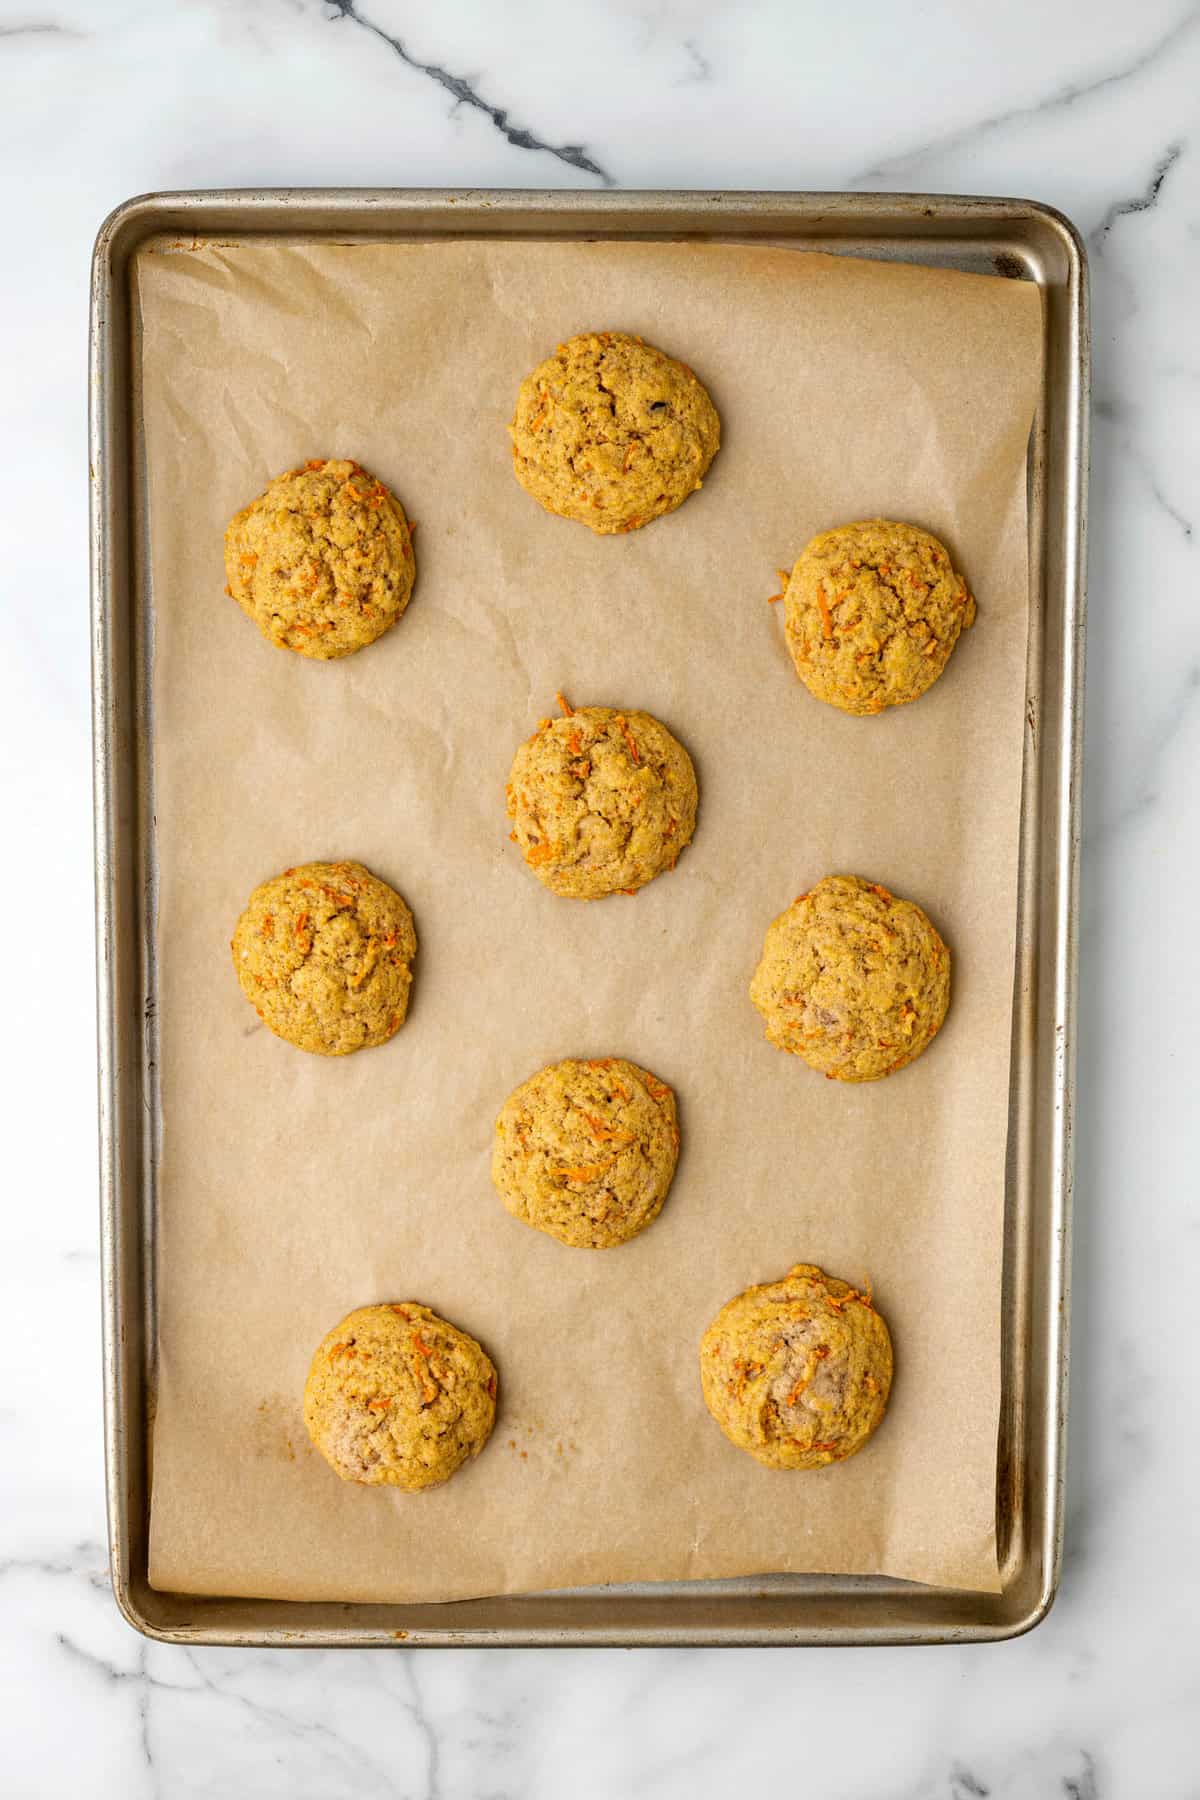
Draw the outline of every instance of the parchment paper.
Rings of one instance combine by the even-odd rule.
[[[151,250],[139,259],[154,602],[163,1145],[158,1222],[158,1401],[153,1447],[151,1581],[186,1592],[356,1600],[436,1599],[573,1584],[779,1571],[871,1572],[993,1590],[1001,1248],[1027,613],[1025,456],[1040,374],[1040,294],[1029,284],[760,247],[476,242],[307,248],[268,243]],[[505,429],[519,380],[562,337],[606,326],[638,332],[692,364],[721,411],[724,444],[701,493],[648,529],[610,540],[545,514],[513,481]],[[925,1058],[893,1079],[859,1088],[827,1082],[768,1045],[746,992],[768,922],[800,891],[834,870],[860,873],[924,904],[953,948],[949,1022]],[[766,1471],[728,1444],[702,1406],[698,1338],[724,1300],[802,1259],[873,1287],[896,1340],[895,1396],[877,1439],[846,1465],[807,1475]],[[632,899],[571,903],[543,891],[508,840],[502,792],[512,753],[562,688],[572,702],[648,708],[694,755],[702,794],[698,834],[676,869]],[[321,665],[269,647],[223,592],[222,527],[280,469],[319,455],[355,456],[395,490],[418,525],[416,593],[398,628],[351,660]],[[774,576],[818,529],[875,513],[919,522],[944,537],[979,598],[979,618],[926,698],[874,719],[849,719],[808,697],[785,654]],[[492,1443],[446,1487],[413,1497],[343,1485],[307,1445],[299,1402],[312,1348],[352,1306],[410,1297],[426,1302],[482,1339],[501,1369],[501,1411]],[[633,1057],[678,1090],[684,1153],[662,1218],[627,1248],[572,1251],[510,1219],[488,1181],[493,1119],[510,1089],[548,1060],[610,1054]],[[391,1045],[332,1062],[295,1051],[260,1027],[235,983],[228,937],[253,886],[285,865],[355,857],[400,889],[414,910],[420,942],[410,1019]]]

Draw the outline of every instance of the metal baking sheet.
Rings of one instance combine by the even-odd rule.
[[[438,1646],[923,1643],[1005,1639],[1037,1625],[1054,1601],[1061,1561],[1067,1374],[1083,651],[1089,357],[1086,256],[1076,230],[1056,211],[1030,201],[917,195],[357,190],[287,190],[162,194],[129,200],[102,225],[93,254],[90,357],[90,457],[101,1204],[108,1521],[113,1592],[127,1620],[150,1637],[184,1643]],[[130,302],[130,259],[147,237],[162,233],[200,240],[262,234],[343,241],[463,236],[758,241],[991,273],[1038,283],[1044,294],[1045,372],[1029,455],[1030,607],[1002,1314],[1002,1398],[995,1497],[1002,1592],[992,1596],[871,1577],[773,1576],[716,1582],[638,1584],[428,1605],[322,1604],[163,1594],[149,1587],[147,1560],[155,1354],[153,1256],[158,1129],[156,987],[151,926],[155,880],[148,640],[150,613],[137,324]]]

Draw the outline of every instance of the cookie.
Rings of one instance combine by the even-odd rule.
[[[893,1359],[889,1331],[868,1296],[812,1265],[798,1264],[780,1281],[751,1287],[724,1305],[700,1340],[701,1385],[708,1410],[731,1442],[769,1468],[814,1469],[844,1460],[862,1448],[884,1417],[892,1381]]]
[[[511,1093],[497,1120],[491,1178],[512,1215],[570,1246],[603,1249],[627,1242],[658,1217],[675,1172],[679,1140],[674,1096],[670,1088],[644,1069],[619,1057],[587,1061],[570,1059],[544,1068]]]
[[[407,1010],[416,937],[411,912],[400,896],[358,863],[313,863],[288,870],[255,889],[235,929],[231,945],[235,969],[244,993],[273,1033],[305,1051],[334,1057],[386,1042],[402,1026]]]
[[[487,1443],[495,1421],[497,1376],[493,1363],[476,1340],[421,1304],[368,1305],[351,1312],[323,1340],[314,1354],[304,1391],[304,1419],[312,1443],[342,1480],[371,1485],[389,1485],[411,1493],[442,1483]]]
[[[620,892],[632,893],[675,864],[694,832],[697,806],[696,778],[689,754],[659,721],[644,712],[589,706],[542,722],[515,755],[506,791],[513,838],[538,879],[559,896],[589,900]]]
[[[922,908],[856,876],[829,876],[797,900],[768,927],[762,956],[749,993],[764,1020],[769,1041],[834,1079],[857,1082],[881,1079],[911,1062],[927,1048],[946,1017],[950,990],[950,953]]]
[[[313,460],[276,478],[262,495],[235,516],[224,534],[228,592],[273,644],[321,660],[344,657],[373,642],[397,622],[409,602],[415,575],[411,530],[396,497],[355,462],[347,460]]]
[[[517,480],[547,511],[585,524],[600,535],[628,532],[675,508],[700,487],[720,443],[720,421],[708,394],[691,369],[634,336],[618,332],[583,333],[562,344],[521,383],[511,426],[513,466]]]
[[[785,632],[797,673],[814,696],[850,714],[864,715],[916,700],[940,677],[961,632],[974,622],[976,606],[963,578],[952,568],[946,548],[931,534],[913,525],[878,519],[844,525],[815,537],[797,560],[785,587]]]

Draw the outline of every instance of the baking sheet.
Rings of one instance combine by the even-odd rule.
[[[1020,283],[750,247],[473,243],[341,247],[274,244],[142,254],[138,268],[153,553],[163,1117],[151,1577],[161,1589],[301,1598],[428,1599],[588,1582],[787,1570],[870,1571],[993,1591],[1000,1275],[1026,617],[1024,453],[1038,383],[1039,293]],[[700,496],[643,532],[607,541],[543,514],[510,479],[504,426],[519,377],[563,335],[598,324],[637,330],[693,364],[722,411],[725,444]],[[744,992],[769,918],[821,874],[840,867],[876,878],[927,906],[956,954],[952,1016],[930,1054],[888,1083],[843,1090],[769,1048]],[[804,1477],[765,1472],[731,1448],[704,1413],[696,1371],[697,1337],[724,1298],[801,1258],[873,1283],[897,1343],[897,1380],[889,1419],[867,1451],[843,1467]],[[501,790],[513,749],[562,686],[574,702],[640,705],[660,715],[693,751],[701,782],[701,826],[676,872],[632,899],[577,906],[544,893],[507,842]],[[418,589],[397,631],[349,662],[320,666],[271,650],[221,593],[220,535],[227,517],[282,467],[316,454],[355,454],[394,488],[418,524]],[[813,530],[874,511],[913,518],[944,535],[980,598],[980,621],[920,705],[862,722],[818,706],[794,680],[767,592]],[[493,1444],[448,1487],[414,1498],[344,1488],[306,1446],[298,1402],[312,1345],[353,1304],[421,1298],[480,1336],[501,1365],[502,1410]],[[679,1092],[684,1154],[663,1218],[634,1244],[604,1255],[569,1251],[510,1220],[487,1181],[492,1118],[510,1088],[546,1060],[609,1053],[633,1055]],[[421,941],[410,1021],[391,1046],[340,1063],[308,1058],[271,1038],[246,1009],[228,962],[227,935],[252,885],[292,861],[354,855],[396,884],[414,908]]]

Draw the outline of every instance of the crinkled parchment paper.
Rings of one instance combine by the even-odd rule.
[[[741,245],[476,242],[321,247],[251,243],[150,249],[138,259],[153,575],[162,1105],[151,1578],[157,1587],[202,1593],[358,1600],[434,1599],[596,1582],[782,1571],[875,1572],[984,1590],[997,1587],[994,1527],[1002,1229],[1027,619],[1025,452],[1040,379],[1040,294],[1025,283]],[[667,519],[611,540],[545,514],[514,482],[505,430],[519,379],[562,338],[588,327],[636,331],[692,364],[719,406],[725,441],[703,490]],[[767,924],[796,894],[833,870],[860,873],[924,904],[953,948],[955,985],[947,1027],[919,1063],[879,1085],[839,1086],[768,1046],[746,992]],[[868,1449],[844,1466],[806,1475],[765,1471],[726,1442],[701,1403],[696,1344],[722,1302],[803,1259],[873,1288],[895,1338],[897,1372],[890,1414]],[[563,689],[572,702],[647,708],[692,751],[701,784],[700,826],[677,869],[635,897],[574,904],[543,891],[508,840],[503,788],[513,750]],[[282,468],[324,454],[356,457],[394,489],[418,525],[416,593],[398,628],[351,659],[323,665],[271,648],[223,592],[222,527]],[[769,593],[813,532],[876,513],[918,522],[944,537],[978,597],[980,617],[927,697],[874,719],[847,718],[813,700],[794,677]],[[481,1338],[501,1369],[501,1414],[488,1449],[445,1487],[413,1497],[341,1484],[306,1442],[300,1395],[313,1346],[353,1306],[411,1297]],[[662,1218],[633,1244],[603,1254],[568,1249],[510,1219],[488,1181],[493,1119],[511,1088],[546,1061],[609,1054],[636,1059],[678,1090],[684,1154]],[[260,1026],[233,977],[228,937],[251,888],[286,865],[357,858],[398,888],[414,910],[420,942],[409,1022],[390,1045],[332,1062],[295,1051]]]

